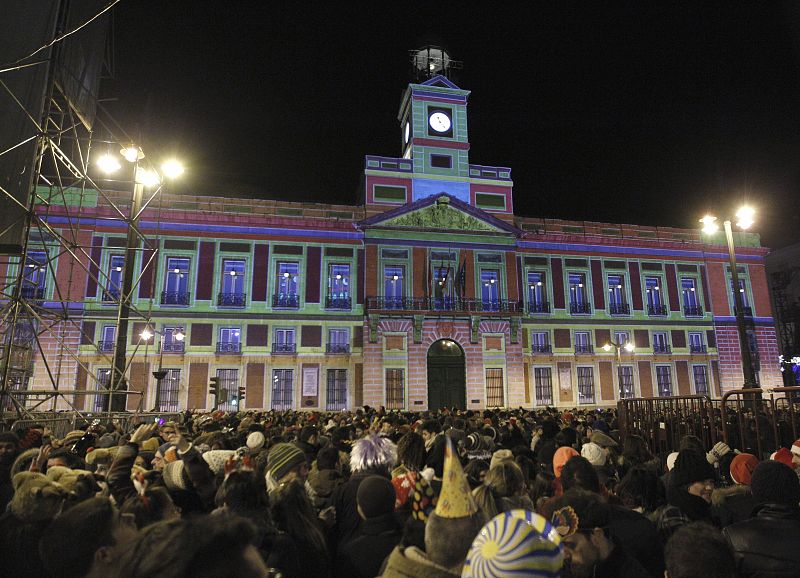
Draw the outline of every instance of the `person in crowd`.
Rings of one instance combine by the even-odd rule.
[[[640,435],[634,434],[629,434],[625,439],[623,445],[622,452],[617,461],[617,469],[621,480],[632,468],[639,466],[645,466],[653,469],[656,474],[660,473],[660,464],[658,459],[652,455],[646,441]]]
[[[665,578],[735,578],[739,576],[737,572],[733,553],[729,545],[721,535],[717,529],[703,522],[692,522],[676,530],[667,543],[665,549],[665,561],[666,565]]]
[[[752,474],[759,462],[755,455],[747,453],[735,454],[729,465],[729,478],[732,482],[732,485],[715,489],[712,495],[712,506],[715,516],[719,521],[721,527],[749,518],[756,504],[751,492],[750,486]]]
[[[397,466],[391,471],[391,481],[396,493],[396,509],[406,511],[410,505],[410,498],[421,471],[424,467],[426,455],[424,441],[421,435],[410,431],[402,436],[397,443]]]
[[[337,487],[346,481],[340,472],[339,451],[334,447],[329,446],[322,449],[318,452],[315,464],[308,476],[307,483],[313,491],[313,497],[312,502],[315,508],[319,511],[332,505],[332,496]]]
[[[309,470],[315,460],[317,455],[318,431],[316,427],[312,425],[305,425],[300,431],[297,440],[293,443],[304,453]]]
[[[656,473],[646,465],[632,467],[615,488],[617,498],[621,501],[622,505],[647,517],[650,521],[655,522],[657,518],[656,513],[666,502],[666,492],[663,483]]]
[[[425,444],[426,454],[425,467],[430,468],[434,470],[434,476],[440,480],[443,474],[445,444],[446,436],[442,433],[440,423],[434,419],[427,419],[421,425],[419,430]]]
[[[514,461],[501,461],[489,470],[482,485],[477,488],[472,492],[476,502],[488,519],[492,518],[500,513],[514,509],[522,509],[533,510],[533,504],[527,494],[525,482],[522,471]]]
[[[710,504],[712,493],[714,489],[716,473],[703,454],[691,449],[685,449],[680,451],[670,476],[667,492],[667,504],[660,512],[657,523],[658,530],[664,542],[680,527],[694,521],[713,522]]]
[[[7,505],[10,501],[13,495],[12,472],[12,467],[20,451],[20,440],[16,433],[10,432],[0,432],[0,512],[5,511]]]
[[[278,443],[269,450],[266,474],[267,489],[270,493],[281,486],[296,480],[302,485],[307,479],[309,472],[309,467],[305,455],[296,445],[288,443]]]
[[[552,469],[555,477],[554,486],[554,496],[560,496],[563,492],[561,481],[561,473],[564,466],[568,461],[576,456],[580,455],[574,448],[567,446],[562,446],[557,449],[553,456]]]
[[[800,576],[800,552],[794,546],[800,538],[800,482],[794,471],[783,463],[769,460],[758,464],[752,475],[751,482],[752,495],[758,506],[753,517],[733,524],[723,529],[724,534],[734,551],[737,567],[741,576]]]

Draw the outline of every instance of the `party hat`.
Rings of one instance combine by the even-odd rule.
[[[462,573],[462,578],[495,578],[511,576],[523,576],[547,578],[555,578],[559,576],[563,563],[563,549],[560,536],[556,530],[544,517],[529,511],[519,509],[502,513],[496,516],[486,524],[476,537],[468,553]]]
[[[438,517],[445,518],[459,518],[471,516],[479,511],[470,490],[470,486],[448,436],[446,442],[442,486],[435,512]]]

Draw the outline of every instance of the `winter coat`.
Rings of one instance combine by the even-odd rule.
[[[437,565],[430,561],[422,551],[413,546],[407,548],[397,547],[392,551],[387,561],[385,570],[380,578],[457,578],[461,575],[460,571],[452,571]]]
[[[374,470],[363,470],[353,474],[349,480],[335,489],[330,502],[335,508],[336,519],[331,536],[336,546],[336,552],[340,551],[356,534],[362,521],[357,510],[356,498],[359,485],[366,478],[373,475],[379,475],[386,476],[385,472],[381,472]]]
[[[740,576],[745,577],[779,577],[800,576],[800,550],[796,547],[800,537],[800,507],[777,504],[765,504],[756,510],[755,517],[730,525],[724,529],[723,533],[733,548]]]
[[[751,517],[754,509],[759,505],[753,497],[749,486],[737,484],[737,485],[716,489],[712,495],[712,510],[715,516],[719,519],[721,527],[725,527],[731,524],[743,521]]]
[[[642,578],[648,576],[647,570],[633,557],[623,548],[619,540],[615,538],[613,539],[615,546],[608,558],[596,565],[594,569],[593,578]]]
[[[648,572],[651,576],[659,578],[664,575],[664,561],[663,546],[659,538],[655,525],[643,515],[636,512],[620,506],[612,505],[609,527],[610,533],[624,545],[628,554],[639,562]]]
[[[331,505],[332,496],[337,487],[341,486],[345,481],[344,477],[338,471],[326,469],[313,472],[309,475],[307,482],[315,494],[311,502],[318,511]]]
[[[385,559],[402,540],[402,529],[392,512],[379,517],[363,520],[358,535],[343,548],[338,558],[335,576],[341,578],[373,578],[378,575]]]
[[[665,543],[677,529],[693,521],[701,521],[716,525],[715,521],[712,516],[710,504],[700,497],[691,494],[685,489],[671,485],[667,491],[668,504],[660,510],[657,523],[657,528],[663,542]]]

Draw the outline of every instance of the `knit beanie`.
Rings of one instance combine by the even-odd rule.
[[[184,466],[184,462],[180,460],[168,463],[167,463],[162,472],[162,478],[167,489],[172,491],[177,490],[186,490],[191,484]]]
[[[141,450],[145,451],[149,451],[155,453],[159,448],[159,442],[158,438],[152,437],[140,443]]]
[[[35,522],[51,520],[57,516],[61,511],[67,492],[61,485],[42,474],[31,472],[21,472],[14,475],[12,482],[14,494],[8,507],[9,511],[21,522]]]
[[[770,459],[784,464],[793,469],[795,468],[792,461],[792,453],[784,447],[782,447],[770,457]]]
[[[359,483],[356,497],[357,503],[364,517],[368,519],[392,513],[394,510],[396,495],[393,485],[388,479],[381,476],[369,476]]]
[[[678,456],[678,452],[672,452],[667,456],[666,460],[666,464],[668,471],[672,471],[674,469],[675,463],[676,460]]]
[[[556,478],[560,478],[563,467],[570,458],[580,455],[575,449],[567,446],[564,446],[557,449],[553,457],[553,470]]]
[[[735,456],[730,465],[730,473],[733,480],[736,484],[750,485],[753,472],[760,462],[754,455],[747,453],[742,453]]]
[[[298,447],[293,444],[287,443],[279,443],[270,449],[268,456],[268,463],[267,470],[277,482],[285,476],[293,469],[306,461],[305,455]]]
[[[211,450],[202,454],[203,458],[209,466],[214,475],[218,475],[224,471],[225,464],[229,458],[231,458],[236,452],[232,450]]]
[[[794,441],[790,449],[790,450],[792,454],[800,456],[800,439]]]
[[[605,448],[612,447],[617,447],[619,444],[613,439],[608,435],[600,431],[594,431],[590,439],[591,442],[596,444],[601,447]]]
[[[263,448],[265,441],[265,437],[263,433],[258,431],[254,431],[249,434],[246,441],[246,445],[251,451],[256,452]]]
[[[704,456],[692,450],[681,450],[677,456],[674,467],[671,473],[670,481],[675,487],[685,486],[697,482],[710,479],[716,479],[714,468],[708,462]]]
[[[592,442],[590,442],[583,445],[581,449],[581,456],[585,458],[594,466],[604,466],[607,460],[607,455],[603,448]]]
[[[514,457],[511,450],[506,449],[502,449],[494,452],[491,459],[490,464],[490,469],[500,464],[507,462],[514,462]]]
[[[757,466],[753,472],[750,485],[753,497],[759,503],[775,503],[796,506],[800,503],[800,481],[793,469],[778,461],[764,461]]]

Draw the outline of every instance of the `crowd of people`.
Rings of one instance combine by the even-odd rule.
[[[800,536],[800,440],[768,457],[744,453],[721,442],[708,449],[693,435],[684,436],[677,451],[661,459],[635,434],[620,439],[613,410],[516,410],[401,412],[365,407],[353,412],[186,412],[179,420],[144,424],[128,431],[113,422],[97,420],[56,440],[42,424],[0,434],[0,574],[18,577],[173,577],[262,576],[342,578],[563,576],[568,577],[698,577],[800,576],[800,553],[793,547]]]

